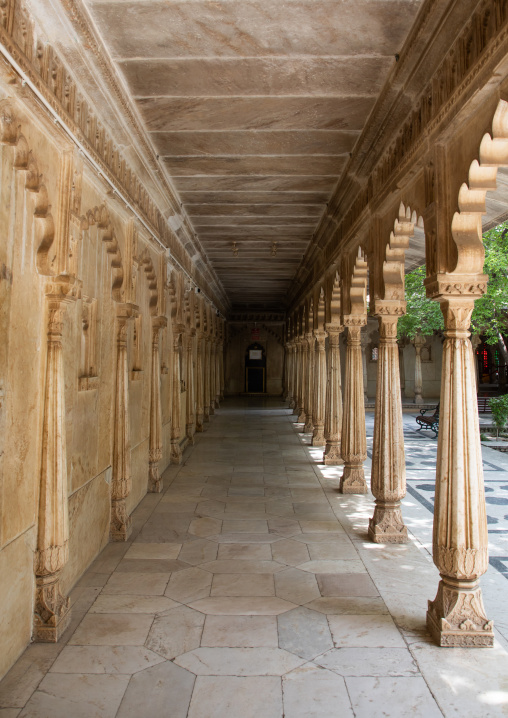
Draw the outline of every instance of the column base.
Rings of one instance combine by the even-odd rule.
[[[315,426],[314,429],[311,445],[317,447],[326,446],[326,440],[324,434],[324,428],[319,426]]]
[[[203,414],[198,414],[196,418],[196,424],[195,431],[198,433],[202,433],[204,430],[203,423],[204,419]]]
[[[293,410],[295,407],[295,403],[293,398],[290,398],[289,400],[289,404],[288,408]]]
[[[400,504],[399,502],[376,502],[374,516],[370,519],[368,533],[370,540],[376,543],[391,543],[395,544],[406,543],[408,540],[407,528],[403,522]]]
[[[195,444],[194,437],[196,429],[194,422],[186,425],[186,435],[190,444],[193,445]]]
[[[148,486],[147,491],[150,493],[160,493],[163,487],[162,484],[162,480],[159,474],[158,461],[153,463],[149,463],[149,469]]]
[[[127,514],[126,502],[124,498],[116,500],[112,500],[110,534],[110,540],[116,542],[126,542],[130,536],[132,529],[132,518]]]
[[[313,433],[314,430],[314,426],[311,419],[306,419],[303,430],[303,433]]]
[[[209,416],[211,416],[215,414],[215,409],[212,402],[209,406],[208,409]]]
[[[306,420],[306,415],[302,408],[297,413],[297,418],[296,423],[301,423],[305,424]]]
[[[439,584],[435,601],[428,601],[427,622],[427,627],[433,638],[439,646],[448,647],[493,647],[494,641],[493,622],[486,617],[483,603],[481,590],[478,580],[472,581],[461,581],[440,575],[442,579]]]
[[[203,418],[203,422],[205,423],[209,422],[209,409],[207,408],[204,409]]]
[[[33,641],[38,642],[56,643],[69,625],[71,615],[70,598],[62,595],[60,591],[59,578],[59,572],[46,576],[37,576],[36,581],[36,590],[33,631]]]
[[[343,475],[340,480],[339,491],[344,494],[364,494],[368,493],[368,487],[365,479],[363,465],[355,465],[353,466],[345,464]]]
[[[327,444],[323,456],[323,463],[326,465],[339,465],[343,463],[338,444],[334,445]]]
[[[422,404],[423,402],[423,398],[421,394],[415,394],[414,401],[415,404]]]
[[[215,409],[220,409],[220,402],[219,397],[218,395],[215,399],[214,406]]]
[[[171,442],[170,459],[170,463],[176,465],[180,465],[182,462],[182,453],[180,445],[179,440],[172,440]]]

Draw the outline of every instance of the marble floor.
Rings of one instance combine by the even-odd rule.
[[[409,493],[403,507],[412,540],[404,546],[376,545],[367,542],[367,527],[373,504],[371,496],[342,496],[336,491],[342,468],[319,465],[322,450],[314,449],[280,399],[229,399],[216,413],[205,431],[185,453],[183,465],[166,470],[162,495],[147,495],[133,514],[134,530],[129,544],[109,544],[72,591],[73,621],[59,645],[32,644],[0,684],[0,718],[292,718],[412,718],[508,716],[507,577],[493,564],[483,581],[487,613],[496,623],[497,640],[494,649],[441,649],[432,644],[425,630],[426,601],[434,597],[439,577],[429,554],[432,508],[433,446],[430,436],[414,433],[414,417],[405,416]],[[508,478],[508,458],[488,458],[499,470],[499,487]],[[505,529],[500,513],[494,525],[499,533]],[[368,433],[372,436],[372,414],[367,415]]]

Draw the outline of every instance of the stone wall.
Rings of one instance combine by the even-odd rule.
[[[69,616],[67,594],[108,541],[128,538],[131,512],[148,491],[161,489],[154,479],[173,461],[179,462],[182,449],[194,433],[196,414],[197,342],[209,341],[214,348],[212,362],[219,362],[222,320],[163,248],[82,157],[53,122],[13,95],[9,87],[0,83],[0,476],[0,604],[3,610],[0,625],[0,677],[12,664],[32,638],[55,641],[64,629]],[[215,380],[207,395],[200,398],[209,407],[221,389]],[[216,363],[202,366],[216,377]],[[50,596],[49,582],[58,587]]]

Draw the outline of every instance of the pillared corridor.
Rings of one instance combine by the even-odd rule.
[[[0,717],[5,718],[238,718],[344,718],[482,716],[507,715],[502,687],[508,671],[502,600],[506,579],[491,568],[484,584],[485,600],[500,632],[495,647],[489,651],[443,650],[433,644],[425,628],[426,598],[431,597],[439,576],[424,547],[427,512],[408,496],[407,519],[411,541],[402,545],[373,544],[367,540],[368,519],[372,511],[372,495],[339,495],[337,488],[342,468],[321,465],[287,405],[278,399],[228,399],[185,454],[183,465],[166,469],[162,494],[147,494],[133,514],[133,530],[129,542],[108,544],[71,593],[73,621],[58,644],[32,644],[0,685]],[[419,435],[414,437],[421,458],[436,443]],[[372,434],[372,415],[368,415],[369,446]],[[408,466],[409,482],[416,473]],[[414,417],[406,422],[411,433]]]

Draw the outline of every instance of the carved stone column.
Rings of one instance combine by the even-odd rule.
[[[414,404],[423,404],[422,391],[422,374],[421,351],[426,342],[425,338],[419,332],[412,342],[415,348],[415,362],[414,395]]]
[[[216,341],[215,348],[215,362],[214,366],[215,370],[215,404],[216,408],[220,408],[220,347],[220,343]]]
[[[203,356],[203,379],[204,377],[203,385],[203,422],[209,422],[210,410],[210,405],[209,401],[210,393],[210,372],[209,368],[210,362],[210,338],[207,336],[204,337]]]
[[[363,317],[351,316],[344,316],[344,325],[348,328],[346,360],[346,382],[344,398],[341,443],[341,455],[345,465],[339,488],[342,493],[354,493],[362,494],[367,493],[368,489],[365,479],[363,464],[367,456],[365,414],[361,344],[361,330],[366,321]]]
[[[288,392],[287,399],[289,403],[289,408],[294,410],[295,402],[295,391],[294,378],[295,374],[294,367],[295,363],[294,342],[290,341],[288,344],[288,377],[287,375],[288,383]]]
[[[301,423],[305,424],[306,419],[305,406],[306,388],[307,378],[306,380],[307,372],[307,342],[303,337],[299,343],[300,358],[299,385],[298,408],[297,419],[297,423]]]
[[[366,403],[368,401],[367,390],[368,375],[367,370],[367,357],[366,355],[367,351],[367,347],[369,343],[369,338],[366,332],[363,332],[361,336],[362,365],[363,381],[364,399]]]
[[[474,300],[471,296],[440,296],[445,326],[442,365],[439,432],[437,458],[433,542],[433,558],[441,576],[436,598],[430,602],[427,614],[427,627],[437,642],[443,646],[492,646],[494,642],[493,623],[486,618],[479,580],[488,568],[488,542],[482,459],[479,430],[473,354],[468,332]]]
[[[376,501],[374,515],[369,524],[369,538],[376,543],[403,543],[407,541],[407,529],[403,522],[400,503],[406,492],[406,482],[402,408],[400,388],[399,361],[399,348],[397,342],[397,325],[398,317],[403,311],[402,301],[392,302],[388,300],[375,302],[375,311],[378,316],[380,337],[378,358],[371,485],[371,489]]]
[[[214,365],[215,361],[215,343],[212,337],[210,338],[208,344],[209,357],[208,366],[208,374],[209,380],[208,385],[209,391],[207,399],[209,408],[209,415],[214,415],[215,411],[215,369]]]
[[[403,400],[406,394],[405,389],[405,366],[403,354],[406,340],[403,338],[398,342],[399,360],[400,388],[401,396]]]
[[[325,415],[326,393],[326,383],[327,375],[325,346],[326,334],[325,330],[314,331],[315,341],[314,364],[314,393],[313,416],[313,422],[314,426],[312,442],[312,446],[325,446],[326,442],[324,432]]]
[[[197,335],[196,378],[196,432],[203,432],[204,410],[204,379],[203,356],[203,340],[202,336],[199,332]]]
[[[69,276],[59,276],[47,284],[46,289],[48,312],[48,321],[42,438],[42,454],[38,513],[37,544],[35,559],[36,590],[34,612],[34,641],[57,642],[68,624],[70,619],[70,600],[61,593],[60,574],[68,559],[69,526],[68,517],[68,499],[64,381],[62,345],[63,318],[67,304],[76,299],[79,294],[79,283]]]
[[[173,359],[172,363],[173,367],[173,380],[171,430],[171,438],[170,463],[179,465],[182,461],[182,453],[180,444],[181,436],[181,387],[180,364],[180,336],[183,331],[183,327],[173,327]]]
[[[194,368],[194,345],[195,329],[192,329],[187,338],[187,344],[186,348],[187,354],[187,380],[186,403],[186,435],[191,444],[194,444],[194,437],[196,429],[195,398],[195,394],[194,379],[195,375]]]
[[[219,380],[220,392],[219,397],[221,401],[224,400],[224,388],[225,384],[224,371],[224,343],[221,341],[219,344]]]
[[[480,383],[480,375],[479,364],[476,352],[477,352],[478,347],[481,343],[481,337],[477,334],[471,336],[471,341],[473,352],[473,357],[475,370],[476,386],[476,391],[478,394]]]
[[[162,481],[159,474],[159,463],[162,457],[162,421],[161,410],[160,377],[159,336],[162,328],[166,327],[167,321],[166,317],[161,316],[152,319],[152,346],[150,412],[149,460],[148,492],[159,493],[162,489]]]
[[[130,437],[129,404],[129,378],[127,348],[127,329],[129,320],[138,315],[138,309],[135,305],[128,303],[116,304],[117,312],[117,350],[116,373],[114,428],[111,494],[111,516],[110,537],[112,541],[127,541],[131,532],[131,517],[127,514],[126,500],[131,490],[131,460]]]
[[[305,384],[304,400],[305,422],[303,433],[313,433],[313,414],[314,392],[314,363],[315,353],[314,349],[315,341],[314,333],[310,332],[306,334],[306,361]]]
[[[328,352],[328,373],[326,391],[325,420],[325,450],[323,456],[323,462],[327,465],[336,465],[341,463],[340,446],[342,415],[342,400],[340,354],[339,344],[340,334],[343,330],[343,326],[332,324],[326,324],[329,339]]]

